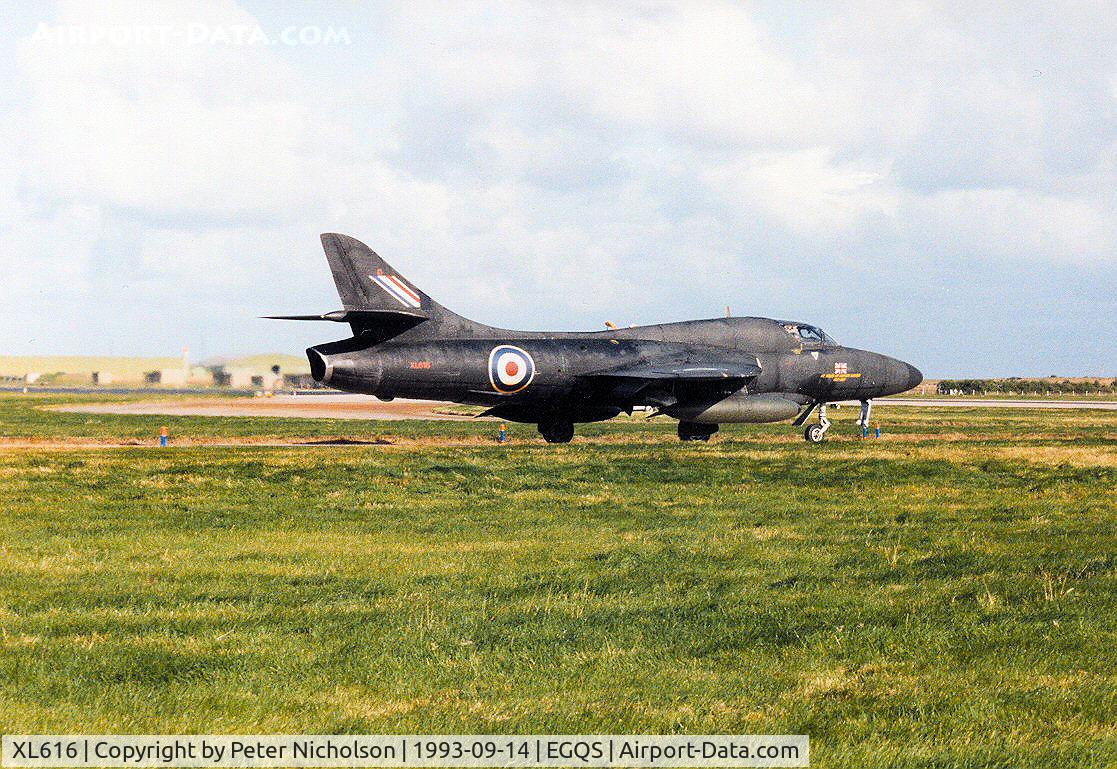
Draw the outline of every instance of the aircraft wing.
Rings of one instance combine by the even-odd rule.
[[[746,379],[758,376],[761,372],[760,366],[754,362],[736,362],[709,366],[699,366],[687,364],[643,364],[598,372],[584,376],[596,379],[618,379],[653,380],[658,382],[673,381],[693,383],[704,382],[716,382],[729,379]]]
[[[725,361],[703,365],[677,361],[645,362],[587,374],[582,377],[607,399],[623,407],[640,403],[666,407],[685,400],[707,396],[712,392],[730,393],[743,385],[745,381],[761,374],[761,369],[754,357],[751,361]]]

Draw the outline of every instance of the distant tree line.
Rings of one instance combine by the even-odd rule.
[[[1007,394],[1023,394],[1034,395],[1057,394],[1117,394],[1117,380],[1091,380],[1073,381],[1055,378],[1040,379],[1013,378],[996,379],[967,379],[939,380],[937,387],[937,392],[944,395]]]

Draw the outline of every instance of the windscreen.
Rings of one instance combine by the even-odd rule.
[[[783,328],[791,337],[806,346],[837,346],[836,341],[821,329],[817,327],[806,324],[790,323],[784,323]]]
[[[809,345],[836,346],[835,340],[818,327],[800,324],[797,328],[798,335],[803,342]]]

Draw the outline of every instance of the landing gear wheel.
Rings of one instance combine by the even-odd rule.
[[[569,443],[575,435],[575,428],[573,422],[558,421],[540,422],[537,429],[546,442],[551,443]]]
[[[678,435],[681,441],[699,441],[708,442],[713,434],[718,431],[719,426],[715,424],[702,424],[690,422],[680,421],[678,427]]]
[[[804,437],[806,441],[815,444],[821,443],[824,439],[827,432],[831,425],[827,417],[827,403],[820,403],[818,409],[819,423],[810,425],[804,430]]]
[[[825,438],[825,431],[821,424],[811,424],[804,430],[804,439],[810,443],[817,444],[822,442]]]

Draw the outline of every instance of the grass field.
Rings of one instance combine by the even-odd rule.
[[[806,733],[812,738],[812,766],[1101,767],[1117,762],[1117,412],[880,408],[886,437],[862,442],[851,436],[855,409],[841,409],[830,443],[812,448],[788,425],[726,428],[711,445],[680,444],[670,422],[624,422],[582,427],[574,445],[546,447],[527,426],[513,426],[511,446],[491,444],[492,424],[168,417],[175,435],[217,440],[383,439],[394,445],[301,447],[87,448],[74,439],[149,442],[153,418],[49,412],[37,407],[74,398],[0,397],[0,728],[7,733],[509,732]]]

